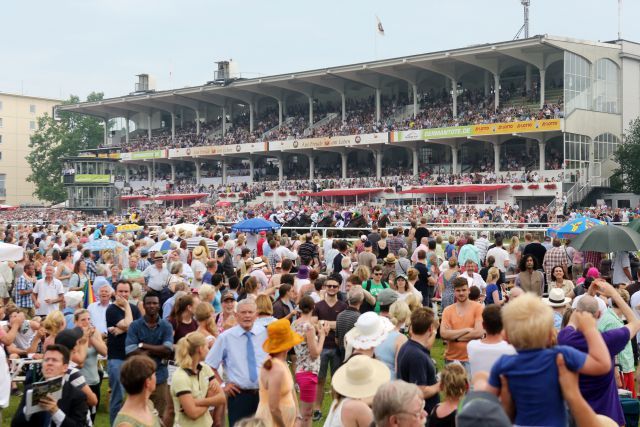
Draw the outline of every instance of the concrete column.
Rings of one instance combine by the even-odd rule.
[[[313,124],[313,114],[314,116],[313,109],[313,98],[311,97],[308,98],[309,106],[309,126],[312,126]]]
[[[180,111],[181,115],[180,120],[180,127],[183,128],[184,128],[184,107],[181,107]]]
[[[282,125],[283,121],[283,102],[280,100],[278,100],[278,120],[279,120],[278,125],[279,129]]]
[[[201,165],[199,160],[197,160],[194,162],[196,171],[195,172],[196,184],[200,184],[201,182],[201,173],[200,175],[201,169]]]
[[[222,135],[223,137],[226,136],[226,107],[222,107]]]
[[[499,172],[500,168],[500,145],[498,144],[493,144],[494,152],[494,170],[496,174]]]
[[[128,183],[130,179],[130,170],[128,166],[126,164],[125,167],[125,182]]]
[[[540,171],[544,171],[545,169],[545,165],[546,161],[545,156],[545,149],[546,143],[543,139],[538,141],[539,155],[539,167]]]
[[[529,65],[526,65],[525,74],[525,86],[527,94],[531,91],[532,69],[531,65],[527,64]]]
[[[546,71],[545,69],[541,69],[539,70],[540,76],[540,89],[539,87],[540,93],[540,108],[544,107],[545,99],[545,79]]]
[[[196,107],[195,111],[196,117],[196,133],[199,137],[201,130],[201,124],[200,120],[201,120],[199,111]]]
[[[279,173],[278,178],[279,182],[282,182],[284,179],[284,154],[280,154],[278,157],[279,161]]]
[[[490,92],[490,82],[489,73],[490,72],[486,71],[484,73],[484,94],[485,98],[489,96]]]
[[[494,99],[495,111],[497,111],[499,107],[500,86],[500,77],[498,73],[494,74]]]
[[[148,120],[148,138],[151,138],[152,136],[152,116],[150,112],[147,116]]]
[[[148,164],[147,166],[148,178],[148,186],[151,187],[153,179],[153,173],[152,166]]]
[[[452,102],[452,113],[455,118],[457,115],[457,96],[458,98],[457,91],[457,81],[453,79],[451,81]]]
[[[128,145],[130,141],[130,137],[129,135],[130,131],[129,116],[126,116],[125,119],[125,133],[126,131],[125,140],[127,145]]]
[[[315,168],[315,156],[313,155],[308,155],[309,161],[309,180],[314,180]]]
[[[222,164],[222,183],[226,185],[227,183],[227,161],[224,157],[221,162]]]
[[[416,84],[412,84],[413,102],[413,110],[414,119],[418,114],[418,102],[417,97],[418,93],[418,89]]]
[[[249,131],[252,132],[253,132],[254,128],[254,107],[252,102],[250,102],[249,105]]]
[[[451,149],[451,155],[452,167],[451,171],[452,175],[457,173],[458,161],[458,148],[452,146]]]
[[[172,112],[171,115],[171,128],[172,140],[175,141],[175,122],[176,117],[175,113]]]
[[[104,126],[103,133],[103,144],[106,146],[108,138],[108,123],[109,119],[108,118],[104,118],[103,121]]]
[[[176,167],[174,163],[172,163],[170,164],[171,172],[171,182],[174,183],[175,183],[176,179]]]
[[[346,152],[342,152],[344,153],[341,153],[341,161],[342,179],[346,179],[347,177],[347,164],[348,156]]]
[[[254,170],[255,166],[255,162],[253,158],[251,157],[249,157],[249,168],[250,178],[250,182],[254,182],[254,178],[255,172]]]
[[[342,122],[345,122],[346,120],[346,97],[344,92],[342,92],[341,95],[341,106]]]
[[[378,152],[374,152],[374,155],[376,163],[376,179],[380,179],[382,175],[382,168],[383,152],[381,151],[376,151]]]
[[[412,159],[413,171],[413,175],[416,176],[419,174],[419,151],[418,147],[414,147],[411,151],[412,151]]]
[[[381,117],[381,89],[376,87],[375,92],[376,112],[376,121],[380,123]]]

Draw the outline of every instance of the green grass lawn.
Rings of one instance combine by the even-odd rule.
[[[108,395],[108,380],[105,379],[102,384],[101,393],[101,400],[94,425],[97,427],[109,427],[109,420],[107,399]],[[8,427],[20,401],[20,397],[11,397],[10,406],[2,411],[3,425]],[[431,354],[436,361],[438,370],[442,369],[443,365],[443,356],[444,348],[441,340],[437,339],[432,349]],[[323,404],[323,416],[327,415],[331,403],[330,390],[330,379],[327,383],[325,398]],[[314,423],[314,426],[322,426],[324,423],[324,416],[323,419]]]

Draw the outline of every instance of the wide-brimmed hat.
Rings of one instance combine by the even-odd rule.
[[[543,301],[548,305],[552,307],[562,307],[567,305],[571,300],[570,298],[566,297],[564,292],[562,288],[552,288],[549,292],[548,298],[543,298]]]
[[[379,315],[372,311],[361,314],[358,318],[354,326],[345,336],[345,360],[349,358],[354,349],[367,350],[373,348],[382,343],[390,331],[394,329],[394,326],[388,318]]]
[[[384,263],[394,264],[398,261],[397,260],[394,254],[389,254],[383,259]]]
[[[360,399],[366,398],[374,396],[380,386],[390,381],[390,373],[389,369],[384,363],[364,355],[355,355],[344,364],[334,373],[331,383],[335,391],[341,395],[349,398]]]
[[[193,250],[192,255],[194,256],[192,257],[198,258],[205,254],[205,248],[202,246],[196,246]]]
[[[253,259],[253,264],[252,268],[261,268],[265,266],[266,264],[261,257],[257,257]]]
[[[156,260],[163,260],[164,262],[164,258],[160,252],[155,252],[153,258],[154,263]]]
[[[267,327],[267,338],[263,344],[263,350],[267,353],[272,354],[286,351],[303,342],[304,338],[292,330],[289,320],[283,318],[270,323]]]

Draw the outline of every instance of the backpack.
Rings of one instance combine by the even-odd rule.
[[[365,300],[363,300],[360,310],[361,314],[369,311],[373,311],[376,305],[372,305]],[[372,284],[372,280],[368,279],[364,288],[367,292],[370,292]],[[385,281],[382,281],[381,284],[383,288],[383,289],[387,289],[388,285]]]

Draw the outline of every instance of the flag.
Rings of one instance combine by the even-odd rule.
[[[384,29],[382,24],[378,16],[376,15],[377,26],[377,30],[378,34],[382,35],[383,37],[385,34]]]

